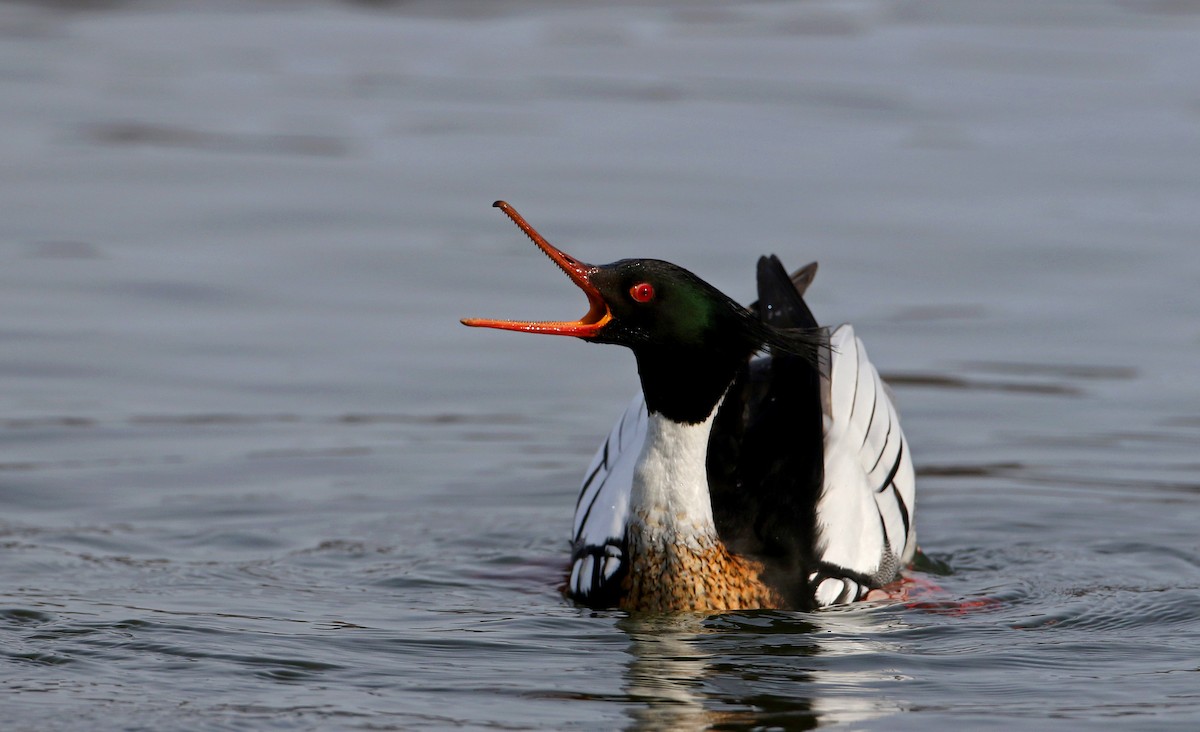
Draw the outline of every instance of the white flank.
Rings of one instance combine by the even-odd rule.
[[[914,480],[911,461],[896,410],[877,372],[867,358],[865,348],[848,324],[836,329],[831,337],[832,355],[824,407],[825,480],[817,508],[818,553],[824,561],[867,576],[889,575],[897,566],[910,560],[915,549],[915,537],[910,523],[915,501]]]
[[[646,437],[648,418],[643,395],[639,392],[633,399],[622,416],[613,427],[607,439],[597,451],[585,475],[585,481],[574,519],[573,536],[575,543],[593,546],[602,546],[609,540],[619,542],[624,535],[628,511],[629,497],[635,466]]]
[[[569,582],[569,593],[580,600],[600,591],[613,579],[625,561],[622,550],[629,513],[629,504],[635,466],[647,434],[648,418],[643,395],[638,392],[595,455],[586,473],[575,513],[573,532],[573,547],[583,553],[574,559]],[[593,556],[604,558],[600,573],[596,573]]]

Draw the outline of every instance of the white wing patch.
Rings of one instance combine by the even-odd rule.
[[[594,457],[586,473],[576,508],[573,529],[573,558],[568,592],[574,599],[583,599],[605,589],[605,584],[614,578],[625,564],[624,539],[635,465],[641,452],[647,432],[648,417],[643,396],[639,391]]]
[[[842,325],[831,334],[831,357],[828,382],[823,393],[825,474],[822,493],[817,505],[818,557],[823,562],[879,584],[891,581],[899,567],[911,560],[917,546],[911,520],[915,506],[915,479],[908,447],[892,399],[851,326]],[[828,599],[839,601],[843,593],[824,581],[816,594],[820,605]]]

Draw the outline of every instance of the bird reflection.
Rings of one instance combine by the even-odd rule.
[[[687,614],[625,618],[617,624],[630,638],[625,693],[630,702],[628,730],[669,730],[777,728],[802,730],[835,723],[854,723],[891,714],[904,708],[885,688],[896,683],[896,676],[867,658],[894,650],[881,632],[885,630],[883,621],[869,609],[807,613],[753,611],[710,616]]]

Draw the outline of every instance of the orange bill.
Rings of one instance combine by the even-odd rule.
[[[461,319],[462,324],[473,327],[482,327],[538,333],[585,337],[594,336],[610,321],[612,316],[608,306],[600,292],[588,279],[598,268],[592,265],[581,262],[552,245],[524,220],[522,216],[505,201],[495,201],[494,207],[499,208],[586,294],[589,304],[589,311],[578,321],[514,321],[473,318]]]

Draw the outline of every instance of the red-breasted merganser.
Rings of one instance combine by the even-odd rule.
[[[759,258],[757,273],[758,301],[745,308],[687,270],[661,260],[629,259],[599,266],[583,263],[550,244],[507,203],[498,200],[497,206],[586,294],[590,310],[577,322],[542,322],[463,319],[464,325],[560,335],[626,346],[635,354],[642,388],[612,430],[587,470],[576,508],[568,597],[584,605],[639,611],[716,611],[762,608],[809,609],[859,600],[895,579],[916,552],[914,471],[891,397],[850,326],[821,329],[802,298],[817,269],[814,262],[789,277],[776,256]]]

